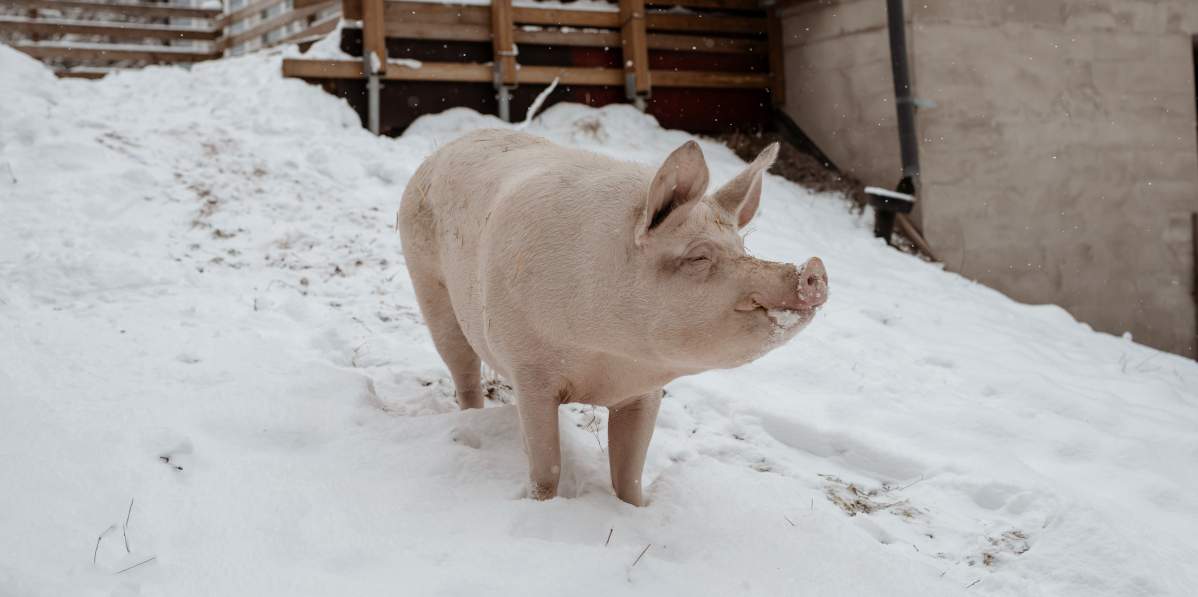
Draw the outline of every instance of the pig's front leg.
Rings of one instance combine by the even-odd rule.
[[[610,470],[614,489],[620,499],[635,506],[643,506],[641,479],[646,456],[662,397],[662,389],[632,398],[610,408],[608,427]]]
[[[525,450],[529,461],[530,475],[529,496],[534,499],[547,500],[556,497],[561,469],[561,456],[558,423],[558,407],[561,402],[560,392],[546,390],[539,384],[521,384],[517,381],[517,408],[521,424]]]

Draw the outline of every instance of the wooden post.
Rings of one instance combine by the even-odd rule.
[[[776,7],[768,12],[769,25],[768,30],[769,52],[769,64],[771,80],[769,90],[771,101],[774,106],[780,106],[785,103],[784,51],[781,18]]]
[[[28,10],[28,17],[32,20],[38,18],[38,8],[33,8]],[[30,40],[35,43],[40,41],[40,35],[36,32],[30,34]]]
[[[491,7],[491,17],[494,59],[497,71],[495,83],[497,87],[502,86],[511,87],[517,85],[516,57],[517,51],[514,44],[513,19],[511,0],[492,0]]]
[[[626,92],[627,98],[637,102],[637,107],[643,110],[643,99],[649,96],[651,92],[646,36],[646,26],[644,0],[620,0],[619,4]]]
[[[385,74],[387,69],[387,56],[385,40],[385,26],[383,6],[383,0],[362,0],[363,44],[364,73],[367,77],[372,74]],[[377,57],[378,61],[377,68],[372,68],[371,55],[372,51]]]
[[[362,0],[363,44],[363,72],[367,79],[367,116],[368,130],[377,135],[380,131],[380,108],[379,104],[380,76],[385,75],[387,68],[387,56],[385,40],[385,28],[383,0]]]

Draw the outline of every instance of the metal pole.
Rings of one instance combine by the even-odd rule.
[[[498,101],[498,106],[499,118],[506,122],[511,122],[510,109],[510,102],[511,98],[510,93],[510,89],[506,86],[501,85],[497,87],[498,93],[497,97]]]
[[[372,134],[378,135],[380,130],[379,119],[379,76],[376,74],[371,74],[368,78],[368,87],[367,91],[368,107],[368,128]]]
[[[887,0],[889,37],[896,102],[897,122],[899,130],[903,178],[909,178],[912,187],[918,188],[920,172],[914,116],[914,101],[910,84],[903,7],[902,0]]]

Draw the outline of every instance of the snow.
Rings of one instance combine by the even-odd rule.
[[[47,595],[624,594],[1127,596],[1193,594],[1198,546],[1198,367],[1190,361],[1091,330],[1055,306],[1027,306],[873,240],[870,218],[852,215],[843,201],[769,176],[747,246],[758,257],[801,263],[815,254],[827,265],[833,298],[799,337],[749,366],[681,379],[668,385],[644,475],[648,505],[638,510],[615,499],[608,479],[604,409],[562,407],[563,495],[546,503],[522,499],[527,471],[510,392],[501,387],[483,411],[457,412],[450,382],[416,308],[394,225],[401,192],[412,172],[434,148],[475,127],[512,125],[461,108],[419,119],[401,139],[371,137],[345,102],[280,73],[281,50],[177,68],[118,72],[99,81],[60,80],[25,55],[0,45],[0,535],[0,595]],[[527,130],[559,142],[636,160],[660,160],[692,136],[667,129],[629,107],[558,104],[531,121]],[[699,138],[717,185],[745,167],[727,148]]]

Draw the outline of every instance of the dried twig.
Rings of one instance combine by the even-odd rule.
[[[796,526],[789,520],[789,518],[784,516],[784,518],[787,522],[791,524],[792,527]]]
[[[127,553],[131,553],[128,545],[127,534],[126,529],[131,515],[131,511],[135,498],[133,498],[128,509],[126,521],[122,527],[122,531],[124,539],[126,549]]]
[[[915,484],[924,480],[924,475],[921,474],[921,475],[920,479],[908,485],[898,489],[898,491],[901,491]]]
[[[120,571],[114,574],[119,574],[146,563],[155,559],[156,559],[156,555],[144,561],[129,567]]]
[[[606,541],[605,542],[605,548],[609,544],[611,536],[614,531],[614,526],[609,530],[609,534]]]
[[[644,554],[651,546],[651,544],[649,544],[641,553],[633,564],[632,566],[635,566],[639,561]]]
[[[101,535],[97,537],[97,540],[95,548],[93,555],[93,565],[96,561],[96,560],[98,553],[98,547],[101,541],[103,534],[103,532]]]
[[[981,579],[977,579],[979,580],[976,580],[972,583],[966,587],[967,589],[980,582]]]

